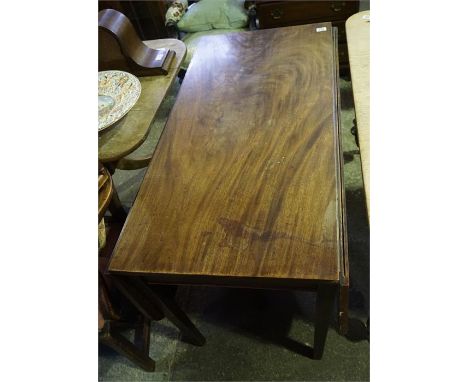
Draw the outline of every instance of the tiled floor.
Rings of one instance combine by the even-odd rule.
[[[150,355],[156,361],[156,372],[146,373],[109,349],[100,348],[99,365],[99,380],[104,381],[146,381],[267,380],[360,381],[369,380],[369,344],[363,322],[368,317],[369,305],[369,232],[364,202],[359,152],[350,132],[354,115],[350,82],[341,80],[343,147],[345,158],[345,175],[348,223],[351,286],[350,290],[351,328],[347,337],[340,336],[333,327],[329,332],[323,360],[315,361],[301,354],[304,350],[303,344],[311,345],[313,340],[314,294],[305,292],[266,291],[205,287],[182,287],[177,294],[177,300],[206,338],[207,342],[203,347],[197,347],[180,341],[178,331],[168,320],[153,322]],[[116,171],[114,178],[118,192],[125,207],[130,209],[145,173],[145,169],[130,171]],[[179,87],[176,83],[155,120],[150,137],[155,144],[163,128]]]

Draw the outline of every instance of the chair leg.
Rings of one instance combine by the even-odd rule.
[[[129,341],[119,333],[116,332],[110,328],[109,321],[107,324],[107,329],[102,332],[99,337],[100,342],[108,346],[120,354],[126,357],[134,363],[139,366],[146,371],[150,371],[151,372],[155,370],[155,362],[148,356],[148,352],[138,348],[137,346]],[[148,343],[149,346],[149,340]]]

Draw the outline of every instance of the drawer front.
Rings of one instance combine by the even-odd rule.
[[[345,20],[351,15],[357,12],[359,8],[359,3],[352,1],[299,1],[289,2],[281,1],[279,2],[269,2],[267,3],[257,2],[256,6],[257,8],[258,28],[262,29],[283,26],[303,24],[313,22],[318,22],[338,20]]]

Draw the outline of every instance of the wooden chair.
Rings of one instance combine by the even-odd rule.
[[[105,276],[108,260],[125,220],[126,214],[121,205],[113,184],[111,175],[105,167],[99,164],[99,174],[98,178],[99,192],[99,200],[98,221],[100,222],[99,239],[99,305],[98,320],[99,342],[113,349],[147,371],[154,371],[155,363],[149,356],[149,351],[151,327],[151,323],[149,319],[133,312],[127,308],[129,304],[116,289],[112,287],[112,282]],[[108,208],[114,218],[108,236],[103,228],[103,217]],[[123,336],[120,331],[127,328],[135,328],[135,339],[133,343]]]

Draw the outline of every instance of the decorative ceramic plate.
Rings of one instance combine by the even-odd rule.
[[[137,77],[129,73],[122,71],[110,70],[112,71],[103,71],[99,72],[98,87],[99,117],[99,124],[98,131],[101,131],[112,125],[126,115],[135,104],[141,93],[141,85]]]

